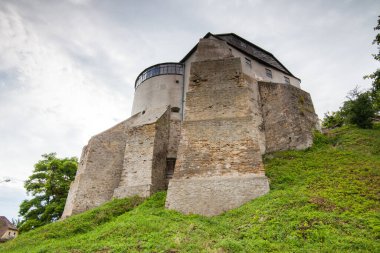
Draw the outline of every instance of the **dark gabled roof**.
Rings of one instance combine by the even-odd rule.
[[[242,38],[234,33],[218,34],[215,35],[208,32],[204,37],[205,38],[212,36],[219,39],[227,42],[231,46],[254,59],[263,64],[276,69],[282,72],[299,80],[301,80],[296,77],[278,60],[269,52]],[[198,43],[180,62],[182,63],[194,53],[197,48]]]
[[[0,216],[0,237],[2,237],[5,232],[9,229],[13,230],[17,230],[17,228],[4,216]]]

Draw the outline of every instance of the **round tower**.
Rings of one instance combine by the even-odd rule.
[[[171,63],[162,63],[151,66],[141,72],[138,76],[135,83],[135,91],[132,111],[132,115],[151,109],[165,107],[170,105],[173,112],[182,113],[183,82],[183,77],[184,73],[183,64],[169,62]]]

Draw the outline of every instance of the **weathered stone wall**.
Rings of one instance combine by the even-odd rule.
[[[170,111],[167,107],[157,120],[148,124],[138,125],[131,126],[126,132],[127,139],[124,157],[124,164],[119,185],[114,192],[114,197],[121,198],[136,195],[146,197],[157,191],[166,189],[165,171],[166,165],[166,160],[169,138],[169,123]],[[149,110],[145,113],[149,114]]]
[[[91,138],[87,146],[84,148],[75,181],[72,183],[62,218],[70,215],[82,212],[91,208],[98,206],[112,198],[114,190],[119,183],[121,172],[123,167],[124,153],[126,141],[126,134],[127,120]]]
[[[215,175],[231,173],[229,168],[234,164],[233,172],[257,172],[262,171],[262,162],[260,149],[258,143],[258,130],[253,126],[252,113],[259,110],[252,102],[253,94],[245,75],[241,73],[241,63],[238,57],[220,60],[195,62],[192,65],[189,89],[187,93],[186,112],[177,164],[174,178],[190,173]]]
[[[260,174],[264,173],[262,162],[261,153],[258,144],[255,140],[255,129],[252,128],[252,117],[243,117],[245,118],[216,119],[197,121],[184,121],[183,126],[182,137],[178,153],[176,166],[174,174],[174,179],[190,177],[202,177],[250,173]]]
[[[191,177],[187,179],[170,179],[169,188],[167,198],[166,207],[170,209],[174,209],[183,213],[188,214],[194,213],[206,216],[213,216],[240,206],[245,203],[255,198],[265,194],[269,191],[269,183],[267,177],[253,174],[245,174],[243,175],[214,177],[203,177],[195,178]]]
[[[272,152],[280,150],[297,149],[303,149],[312,145],[313,140],[312,132],[316,125],[318,120],[318,118],[315,113],[312,101],[309,93],[290,85],[264,82],[259,82],[259,87],[261,99],[266,141],[266,152]]]
[[[253,103],[255,96],[251,87],[252,80],[242,73],[241,62],[239,58],[226,58],[217,60],[193,62],[191,68],[191,73],[189,87],[186,96],[185,119],[182,125],[181,137],[173,179],[169,182],[169,186],[166,206],[171,209],[175,209],[185,213],[197,213],[205,215],[214,215],[238,206],[251,199],[265,193],[269,190],[263,167],[259,143],[258,130],[252,117],[261,113],[257,103]],[[198,44],[198,49],[202,51],[202,44]],[[259,187],[251,188],[254,184]]]
[[[171,113],[170,112],[170,106],[168,109],[163,115],[156,123],[156,131],[154,143],[153,158],[152,170],[151,179],[151,191],[149,196],[154,193],[158,191],[167,190],[166,169],[166,161],[168,152],[169,142],[170,129],[171,125],[170,118]]]
[[[170,119],[170,129],[169,142],[167,158],[176,158],[177,156],[177,152],[180,139],[181,131],[181,117],[180,113],[173,113],[172,111]]]
[[[211,60],[228,58],[229,57],[233,57],[228,45],[226,42],[221,40],[214,37],[204,39],[200,39],[196,53],[195,52],[196,57],[196,61],[200,61]]]
[[[257,71],[252,64],[247,65],[245,56],[232,51],[226,42],[210,37],[199,42],[196,52],[186,62],[184,80],[177,80],[179,76],[163,76],[150,79],[141,84],[135,95],[134,110],[136,114],[127,120],[106,131],[91,138],[88,145],[84,147],[75,181],[71,185],[64,212],[63,218],[99,205],[115,197],[120,198],[135,195],[146,197],[157,191],[168,188],[166,207],[186,213],[195,213],[203,215],[215,215],[238,206],[269,191],[269,183],[265,175],[261,155],[267,152],[291,149],[302,149],[312,145],[312,131],[317,123],[317,117],[309,94],[294,86],[276,83],[258,82]],[[174,174],[168,185],[167,168],[171,173],[175,159],[177,158]],[[183,84],[186,90],[184,108],[181,101]],[[184,112],[184,121],[182,122],[182,112]]]
[[[124,164],[119,185],[114,191],[114,197],[119,198],[136,195],[144,196],[149,196],[150,192],[152,161],[152,156],[154,147],[155,125],[154,123],[151,124],[138,126],[128,130],[126,134],[128,140],[126,146],[124,157]]]
[[[71,185],[62,218],[81,212],[100,205],[114,197],[122,197],[131,196],[137,194],[141,196],[147,196],[159,190],[163,190],[167,188],[167,181],[165,177],[166,161],[168,146],[169,134],[170,110],[167,106],[159,108],[150,109],[143,113],[138,113],[118,125],[91,138],[87,146],[84,146],[75,180]]]

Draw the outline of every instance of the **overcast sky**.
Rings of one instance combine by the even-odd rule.
[[[59,157],[80,156],[82,148],[92,136],[129,117],[133,100],[134,80],[143,69],[156,63],[179,60],[207,33],[235,33],[274,54],[293,74],[302,79],[301,87],[311,94],[317,112],[321,118],[325,112],[338,109],[348,91],[359,85],[364,89],[370,87],[370,82],[361,78],[379,67],[370,54],[377,51],[372,42],[376,34],[373,29],[380,14],[380,1],[375,0],[307,1],[232,0],[164,1],[124,1],[58,0],[54,1],[22,0],[16,1],[0,0],[0,214],[16,219],[19,205],[26,195],[23,189],[23,182],[32,172],[33,166],[44,153],[56,152]],[[1,182],[6,178],[11,178],[11,183]]]

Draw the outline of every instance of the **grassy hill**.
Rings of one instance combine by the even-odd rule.
[[[64,221],[51,224],[21,235],[16,239],[0,246],[0,252],[173,252],[380,252],[380,206],[379,202],[380,174],[380,125],[372,130],[362,130],[351,127],[345,127],[334,130],[326,136],[317,133],[314,146],[304,151],[291,151],[274,153],[265,157],[266,172],[271,181],[271,192],[223,215],[210,218],[193,215],[185,215],[164,209],[165,193],[159,193],[144,201],[137,197],[128,199],[114,200],[98,208],[70,218]]]

